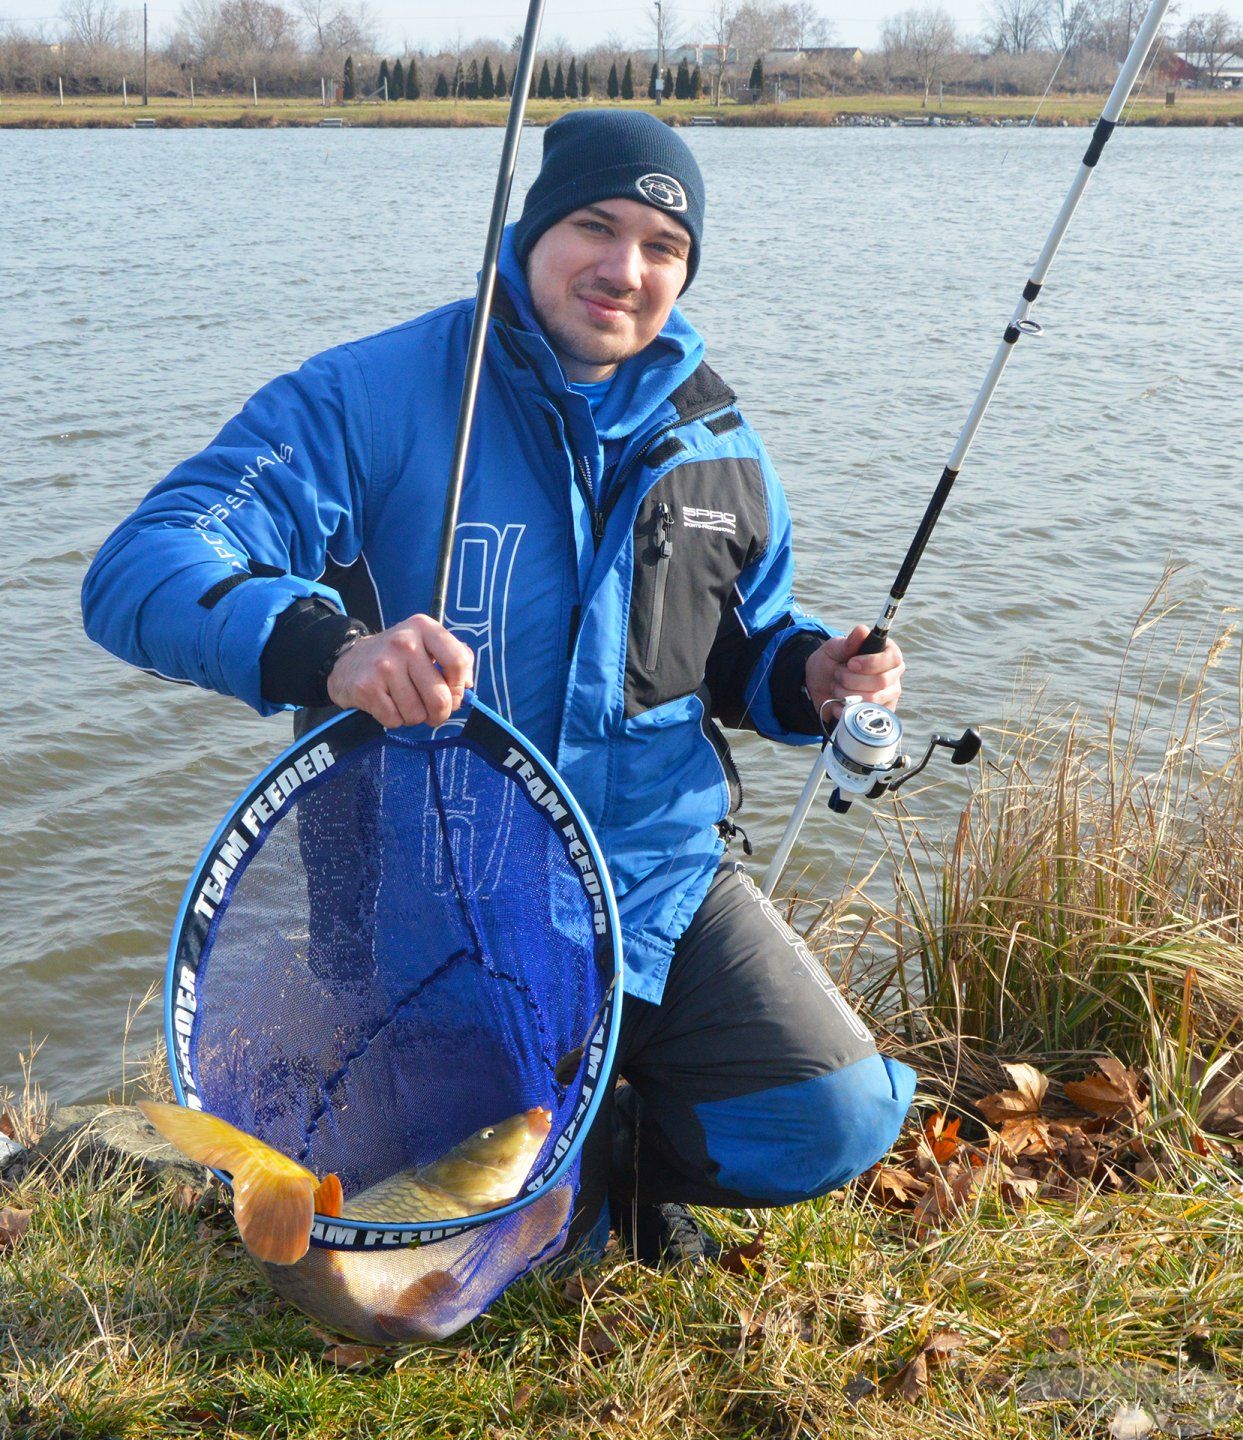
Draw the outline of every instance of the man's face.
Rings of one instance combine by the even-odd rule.
[[[620,362],[639,352],[658,335],[684,285],[691,243],[689,233],[680,223],[647,204],[626,199],[607,199],[578,209],[542,233],[529,254],[527,278],[536,313],[562,363],[568,379],[579,382],[606,379]]]

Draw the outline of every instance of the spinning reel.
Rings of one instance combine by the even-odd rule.
[[[950,762],[958,767],[972,762],[981,750],[981,737],[975,728],[966,728],[956,740],[934,733],[921,760],[913,765],[910,756],[902,752],[903,725],[892,711],[874,702],[862,700],[859,696],[846,696],[842,713],[829,735],[821,756],[825,774],[835,786],[827,804],[836,813],[846,813],[856,797],[873,799],[888,791],[893,793],[927,766],[936,748],[950,749]]]

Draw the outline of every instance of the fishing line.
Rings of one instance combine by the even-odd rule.
[[[855,714],[855,733],[845,735],[836,755],[827,736],[760,888],[771,895],[826,772],[826,754],[833,760],[834,808],[850,808],[845,794],[870,795],[887,775],[883,788],[895,789],[926,767],[936,749],[949,749],[954,764],[966,764],[979,750],[979,735],[970,729],[955,739],[934,735],[923,758],[914,767],[900,751],[901,726],[896,717],[876,705]],[[1075,206],[1128,97],[1170,0],[1153,0],[1096,126],[1078,174],[1028,282],[952,455],[961,465],[1015,341],[1021,334],[1038,334],[1041,328],[1028,316]],[[938,490],[924,515],[895,584],[904,593],[954,481],[944,472]],[[858,654],[881,651],[900,596],[891,593],[890,600]],[[842,508],[848,509],[880,444],[879,432],[852,483]],[[902,397],[914,367],[913,357],[898,388],[873,416],[878,419]],[[660,873],[668,874],[695,834],[689,833]],[[1073,31],[1055,67],[1055,76],[1073,41]],[[871,771],[868,752],[881,757],[879,769]],[[818,560],[823,560],[833,543],[832,537],[823,544]],[[763,685],[776,655],[759,677]],[[1051,90],[1052,76],[1036,113]],[[929,325],[925,341],[936,328]]]

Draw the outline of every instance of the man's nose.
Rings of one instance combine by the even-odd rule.
[[[642,283],[641,248],[633,241],[617,238],[599,259],[597,270],[598,277],[618,291],[638,290]]]

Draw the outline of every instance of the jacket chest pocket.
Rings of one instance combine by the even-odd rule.
[[[627,638],[625,712],[630,717],[695,692],[703,684],[708,656],[741,572],[767,546],[768,528],[762,474],[755,460],[726,459],[686,462],[665,475],[644,498],[633,531],[634,559]]]

